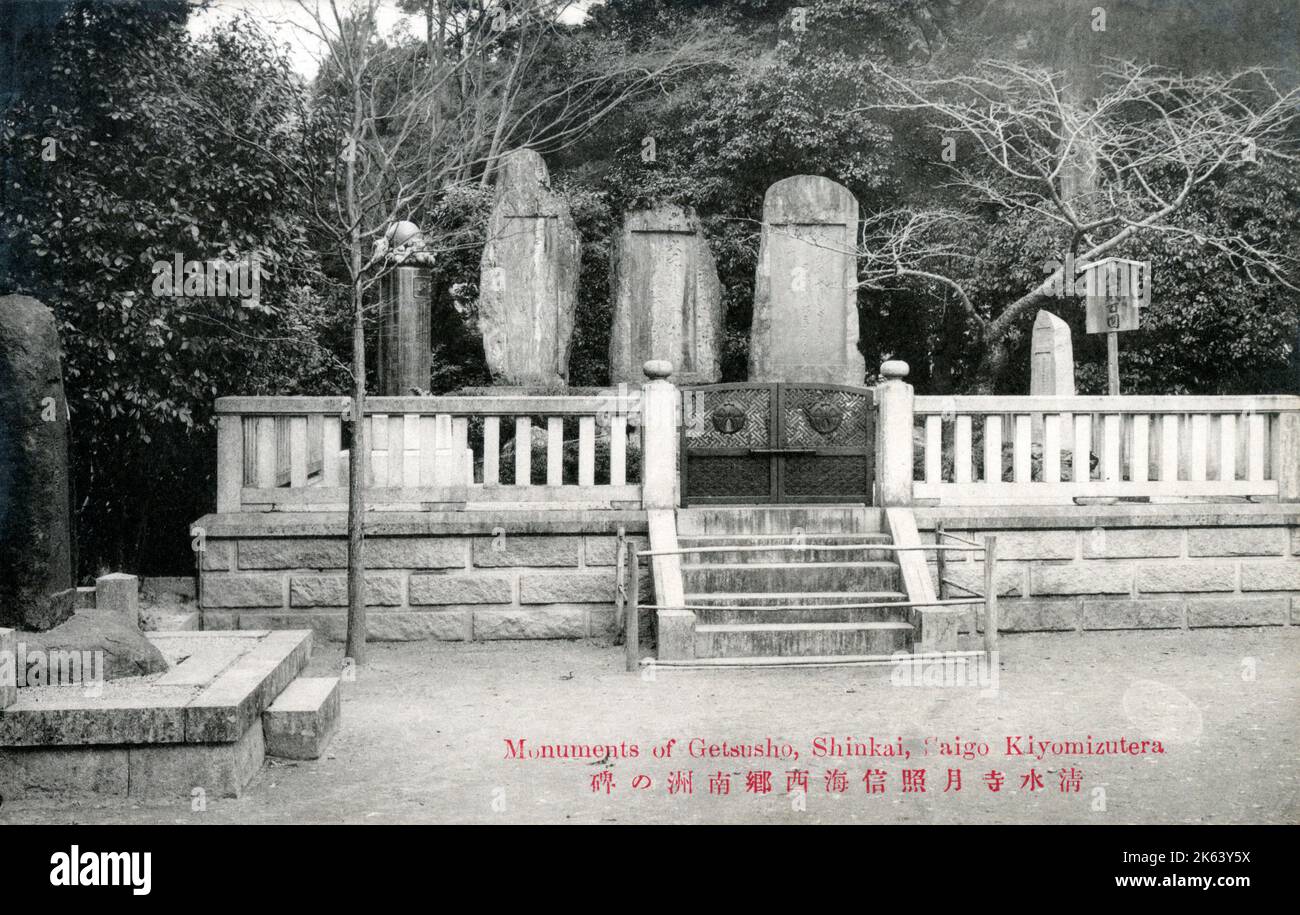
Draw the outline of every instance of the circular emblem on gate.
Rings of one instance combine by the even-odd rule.
[[[742,408],[730,401],[721,405],[712,412],[712,423],[717,431],[724,434],[734,434],[743,429],[747,421],[746,415]]]
[[[805,406],[804,412],[810,424],[814,430],[823,435],[827,435],[835,431],[843,421],[843,411],[828,401],[819,401]]]

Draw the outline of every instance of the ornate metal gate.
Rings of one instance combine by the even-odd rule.
[[[738,383],[683,387],[682,490],[684,504],[832,502],[871,503],[874,472],[874,403],[871,389],[816,383]]]

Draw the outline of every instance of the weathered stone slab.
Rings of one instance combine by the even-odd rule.
[[[54,315],[46,306],[28,296],[0,297],[0,625],[43,632],[71,616],[74,610],[74,536],[70,500],[68,408],[61,375],[61,353]]]
[[[39,652],[74,653],[79,656],[92,658],[98,666],[102,660],[102,675],[108,681],[163,672],[168,668],[163,656],[138,628],[115,611],[95,610],[80,610],[53,629],[38,633],[17,633],[16,637],[30,657]]]
[[[234,569],[236,546],[235,541],[223,540],[205,540],[202,558],[202,567],[204,571],[230,571]]]
[[[1243,591],[1276,590],[1300,591],[1300,562],[1285,560],[1274,562],[1243,562],[1241,570],[1242,574],[1241,587]]]
[[[824,382],[863,385],[865,378],[865,361],[858,348],[857,267],[858,203],[848,189],[822,176],[799,175],[772,184],[765,196],[751,333],[749,381]]]
[[[1193,528],[1188,531],[1188,554],[1193,557],[1206,556],[1283,556],[1287,546],[1287,533],[1285,528],[1280,527],[1235,527]]]
[[[474,638],[483,640],[518,639],[581,638],[587,635],[587,612],[585,608],[562,607],[549,607],[475,611],[474,616]]]
[[[617,537],[595,536],[587,536],[585,540],[585,565],[590,567],[595,566],[615,566],[617,559]],[[645,538],[630,537],[624,542],[631,543],[639,550],[647,549]]]
[[[367,638],[376,641],[418,641],[428,639],[446,641],[466,641],[472,637],[472,611],[467,608],[440,608],[436,610],[373,610],[367,614]],[[347,622],[346,612],[276,612],[272,613],[246,612],[241,615],[240,623],[251,628],[274,629],[311,629],[317,638],[341,643],[346,638]]]
[[[1237,572],[1235,563],[1200,562],[1173,562],[1143,565],[1139,568],[1137,576],[1137,587],[1140,592],[1161,593],[1231,591],[1236,589]]]
[[[723,322],[721,288],[715,262],[698,218],[692,208],[663,203],[627,214],[611,251],[610,274],[613,317],[609,352],[610,384],[640,385],[644,381],[643,364],[650,360],[664,360],[671,364],[675,383],[709,383],[719,381]]]
[[[129,798],[146,801],[192,800],[200,789],[206,797],[238,798],[260,770],[265,756],[264,734],[260,722],[254,721],[237,740],[220,743],[133,746],[129,748]]]
[[[511,577],[504,575],[465,574],[461,575],[412,575],[409,584],[411,605],[510,604],[513,599]]]
[[[343,575],[295,575],[290,578],[290,607],[339,607],[348,605],[347,577]],[[403,584],[401,576],[389,574],[375,574],[365,573],[365,601],[368,606],[400,606],[403,602]]]
[[[475,538],[473,548],[473,565],[477,567],[544,567],[577,566],[583,538],[579,536],[556,536],[512,535],[508,533],[501,537]]]
[[[202,597],[202,608],[281,607],[284,602],[284,587],[280,576],[275,574],[221,574],[205,575]]]
[[[70,795],[93,795],[127,797],[129,782],[129,766],[128,749],[120,747],[62,747],[55,749],[35,747],[0,748],[0,795],[13,799],[37,796],[66,797]]]
[[[1180,600],[1091,600],[1085,599],[1083,603],[1082,619],[1083,629],[1091,630],[1181,628],[1183,623],[1183,612]]]
[[[1072,600],[1013,600],[998,603],[998,632],[1039,631],[1067,631],[1076,629],[1078,616],[1076,602]],[[984,610],[980,605],[976,610],[978,627],[982,632],[984,625]]]
[[[68,696],[55,705],[22,698],[0,714],[0,746],[71,746],[161,743],[178,743],[184,741],[184,709],[192,694],[179,690],[157,690],[153,694],[121,699],[87,697],[75,689],[67,689]]]
[[[342,569],[347,567],[347,542],[343,539],[296,538],[292,539],[253,539],[240,541],[238,547],[238,568],[247,570],[326,569]]]
[[[379,538],[368,541],[366,545],[366,567],[378,569],[428,569],[465,568],[469,560],[469,539],[460,537],[425,537],[421,538]]]
[[[520,604],[575,603],[595,602],[608,604],[614,600],[615,578],[611,570],[553,573],[520,574]]]
[[[325,678],[298,678],[289,685],[263,714],[262,719],[267,754],[275,757],[304,760],[319,759],[339,723],[341,706],[338,677]]]
[[[310,631],[287,630],[267,633],[254,648],[245,654],[185,707],[185,740],[192,743],[233,742],[241,738],[275,697],[300,673],[310,659],[312,636]]]
[[[580,266],[580,241],[566,201],[551,190],[548,170],[538,152],[519,148],[505,155],[498,164],[496,195],[480,265],[479,321],[487,364],[496,383],[512,385],[566,385]]]
[[[949,563],[945,570],[945,577],[950,584],[956,586],[951,595],[954,599],[984,593],[984,562],[970,563]],[[1021,563],[1002,562],[1000,558],[996,565],[995,582],[998,596],[1025,596],[1024,585],[1025,566]]]
[[[1037,531],[986,530],[982,531],[954,531],[955,534],[982,544],[986,535],[997,536],[997,555],[999,559],[1049,560],[1076,558],[1077,533],[1072,530]]]
[[[1210,627],[1261,626],[1285,625],[1288,613],[1288,599],[1284,597],[1268,598],[1251,598],[1226,597],[1194,599],[1188,601],[1188,623],[1191,628]]]
[[[1140,558],[1177,557],[1182,554],[1183,531],[1177,528],[1167,529],[1154,528],[1134,529],[1096,527],[1098,528],[1081,531],[1083,555],[1086,559],[1101,558]]]
[[[1132,587],[1133,569],[1127,564],[1097,562],[1072,564],[1035,566],[1031,571],[1031,592],[1036,595],[1063,595],[1118,594],[1130,593]]]

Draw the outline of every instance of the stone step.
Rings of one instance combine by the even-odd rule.
[[[697,593],[731,592],[862,591],[902,590],[901,573],[898,564],[891,562],[872,561],[868,562],[803,563],[797,562],[730,564],[682,564],[684,589]]]
[[[696,658],[839,656],[844,655],[886,655],[895,651],[910,650],[913,633],[912,626],[901,622],[855,622],[851,623],[751,624],[727,625],[697,624],[695,631]]]
[[[688,593],[684,595],[684,602],[688,607],[737,605],[770,607],[839,604],[858,604],[892,602],[906,602],[907,596],[902,590],[883,590],[879,591],[785,592],[774,591],[766,592],[730,592]]]
[[[790,624],[836,622],[909,622],[910,607],[901,602],[894,606],[856,608],[852,607],[816,606],[797,609],[778,609],[766,608],[737,610],[724,607],[713,607],[695,610],[697,624],[721,624],[774,623]]]
[[[830,506],[725,506],[692,507],[679,510],[677,516],[679,537],[690,537],[703,534],[764,534],[877,533],[883,531],[883,513],[880,509],[854,505]]]
[[[743,563],[896,561],[896,552],[888,549],[873,549],[865,545],[878,544],[886,547],[892,542],[888,534],[874,533],[790,535],[782,534],[752,535],[701,535],[679,538],[678,544],[680,549],[702,548],[702,552],[693,552],[683,556],[683,561],[694,564],[738,564]],[[761,548],[770,544],[788,545],[796,542],[805,545],[798,550]]]
[[[337,728],[340,714],[339,677],[299,678],[290,683],[262,715],[266,754],[280,758],[304,760],[319,759]]]

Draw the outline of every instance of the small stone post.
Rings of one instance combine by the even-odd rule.
[[[672,364],[664,360],[651,360],[644,363],[643,370],[648,380],[643,386],[641,399],[642,497],[644,510],[674,509],[679,505],[678,494],[678,389],[668,379],[673,370]]]
[[[16,654],[16,641],[14,629],[0,629],[0,711],[17,701]]]
[[[138,578],[134,575],[123,573],[111,573],[97,578],[95,586],[95,609],[99,611],[110,611],[121,616],[132,626],[139,630],[141,625],[138,596]]]
[[[912,504],[914,396],[913,388],[903,380],[909,373],[909,366],[903,361],[891,360],[882,364],[881,373],[886,379],[877,388],[878,418],[877,439],[877,488],[878,504],[883,507],[908,506]]]

